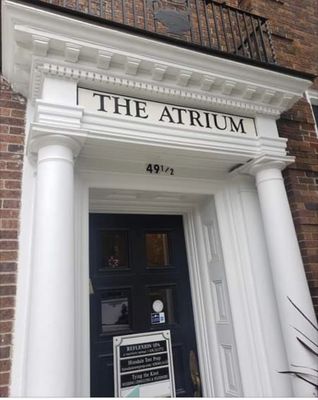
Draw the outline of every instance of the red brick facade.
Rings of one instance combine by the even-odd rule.
[[[13,92],[8,82],[1,76],[0,105],[0,218],[0,337],[0,396],[8,396],[11,361],[12,332],[14,316],[18,251],[19,221],[21,189],[21,183],[23,162],[24,140],[24,132],[26,101],[22,96]]]
[[[314,0],[305,0],[301,1],[295,0],[239,0],[239,6],[243,9],[268,18],[270,25],[278,64],[285,66],[289,68],[318,75],[318,54],[316,41],[318,32],[318,13],[317,2]]]
[[[296,162],[290,166],[284,171],[285,183],[295,224],[306,273],[316,312],[318,315],[318,143],[316,130],[311,109],[306,101],[302,100],[288,112],[284,113],[278,123],[279,134],[283,137],[288,138],[288,149],[290,154],[296,157]]]

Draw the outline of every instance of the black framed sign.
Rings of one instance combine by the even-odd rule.
[[[176,397],[175,390],[173,363],[171,347],[171,337],[169,330],[150,332],[113,337],[114,361],[114,375],[115,397]]]

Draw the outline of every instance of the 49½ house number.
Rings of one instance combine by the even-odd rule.
[[[168,166],[164,165],[155,164],[149,163],[146,168],[146,172],[150,173],[151,174],[161,174],[170,175],[174,175],[174,169]]]

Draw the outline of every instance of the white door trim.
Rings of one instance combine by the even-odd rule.
[[[76,364],[79,368],[76,372],[77,382],[77,396],[90,396],[90,383],[89,378],[90,374],[89,311],[89,282],[88,215],[90,211],[109,213],[136,213],[179,214],[183,216],[185,237],[189,269],[191,291],[194,314],[198,352],[201,375],[203,395],[207,397],[221,397],[224,393],[221,372],[221,365],[216,369],[216,362],[219,358],[216,335],[213,329],[213,308],[211,295],[208,295],[207,265],[202,262],[204,256],[197,253],[204,250],[203,246],[198,247],[199,240],[195,238],[202,229],[201,222],[194,204],[191,208],[187,202],[186,210],[181,204],[177,207],[175,203],[167,201],[161,205],[148,203],[142,210],[136,203],[123,202],[120,211],[117,202],[105,201],[104,206],[99,204],[97,209],[90,209],[89,200],[89,193],[90,183],[77,176],[75,188],[75,230],[77,247],[75,256],[77,276],[76,283],[76,330],[78,334],[76,339],[77,351],[77,359]],[[206,318],[207,311],[212,319]],[[101,184],[105,189],[105,179]],[[93,186],[96,187],[96,181]]]

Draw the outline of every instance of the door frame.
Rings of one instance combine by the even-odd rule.
[[[246,267],[251,265],[250,253],[241,251],[242,246],[248,247],[248,237],[245,227],[245,221],[241,219],[241,209],[237,201],[240,195],[240,188],[231,181],[225,183],[212,181],[195,182],[191,180],[177,181],[173,183],[167,179],[151,181],[133,174],[91,173],[77,171],[75,178],[75,255],[76,275],[75,290],[76,360],[76,396],[90,397],[90,354],[89,277],[88,218],[91,211],[97,213],[178,214],[183,216],[186,247],[197,344],[203,396],[208,397],[223,397],[227,396],[242,397],[263,397],[272,393],[272,387],[269,376],[269,361],[264,350],[265,344],[261,324],[256,291],[245,286],[238,287],[237,282],[238,275],[241,281],[252,282],[254,273]],[[221,359],[216,327],[217,319],[212,299],[210,282],[207,278],[209,274],[203,235],[204,228],[200,216],[201,204],[204,198],[216,206],[215,214],[217,218],[221,249],[223,253],[229,296],[229,307],[232,314],[238,357],[237,371],[240,376],[241,393],[233,393],[227,390],[228,386],[227,378],[222,370],[225,361]],[[165,190],[179,194],[202,195],[201,199],[191,203],[186,201],[177,205],[172,201],[164,204],[148,201],[147,206],[128,201],[113,201],[97,203],[90,210],[89,193],[91,188],[118,190],[142,190],[154,193]],[[249,182],[246,187],[248,191],[255,192],[255,186]],[[264,246],[263,237],[255,238],[260,246]],[[232,241],[239,242],[239,246],[228,246]],[[255,224],[261,224],[261,220],[256,219]],[[206,318],[207,310],[210,318]]]
[[[162,206],[149,203],[147,208],[143,207],[143,211],[139,210],[136,206],[127,202],[124,208],[118,210],[115,204],[106,203],[97,209],[90,209],[89,200],[89,191],[91,184],[77,178],[75,188],[75,200],[75,219],[76,223],[75,230],[75,242],[77,246],[75,250],[75,256],[77,269],[76,290],[76,330],[78,334],[76,338],[76,364],[77,368],[76,375],[78,384],[77,388],[79,396],[90,396],[90,351],[89,328],[90,324],[89,311],[89,265],[88,258],[89,254],[88,241],[88,218],[89,212],[102,213],[145,214],[153,214],[182,215],[183,219],[189,274],[196,337],[199,363],[202,383],[203,397],[215,397],[215,390],[212,378],[213,365],[211,361],[217,352],[211,352],[211,346],[202,345],[209,342],[207,332],[211,332],[207,325],[203,305],[205,301],[202,295],[202,280],[200,273],[197,244],[195,240],[197,223],[195,219],[196,207],[181,204],[177,207],[172,204],[166,204]],[[208,307],[213,310],[212,304]]]

